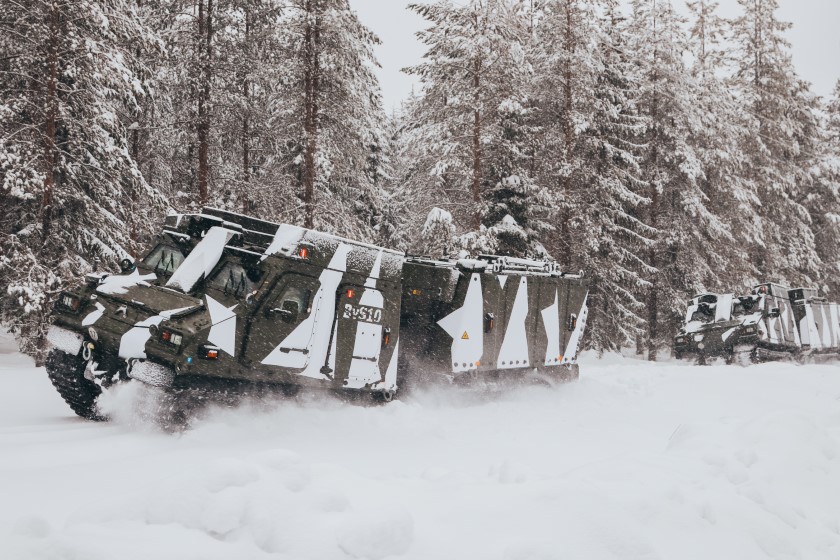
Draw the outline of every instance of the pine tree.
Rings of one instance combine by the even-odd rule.
[[[284,5],[276,0],[228,0],[217,8],[218,30],[216,37],[214,94],[213,105],[221,108],[214,117],[217,142],[212,159],[216,164],[218,186],[211,199],[214,205],[268,219],[278,217],[273,209],[294,198],[293,178],[284,167],[282,156],[283,147],[272,126],[275,119],[282,118],[285,103],[277,89],[287,70],[287,52],[282,41],[283,36],[278,30],[283,24]]]
[[[840,238],[840,81],[838,81],[825,107],[826,116],[822,126],[822,139],[819,145],[820,152],[819,157],[813,169],[817,188],[812,189],[806,203],[812,218],[816,249],[823,266],[821,270],[821,287],[835,302],[840,292]]]
[[[649,359],[656,360],[658,352],[678,326],[687,292],[695,292],[713,281],[719,272],[701,248],[705,244],[714,245],[733,242],[728,226],[715,212],[701,186],[704,176],[703,164],[693,143],[693,136],[703,127],[697,101],[699,89],[684,63],[683,52],[687,48],[680,18],[669,0],[635,0],[633,5],[630,43],[641,72],[639,108],[648,121],[648,129],[643,136],[644,146],[640,151],[643,181],[647,184],[644,193],[650,201],[642,215],[646,224],[657,230],[653,244],[647,248],[646,263],[657,271],[650,275],[646,301],[647,330],[645,343]]]
[[[797,285],[811,285],[817,282],[821,274],[822,263],[816,249],[816,243],[808,201],[812,189],[819,188],[812,174],[812,166],[819,152],[819,123],[816,112],[818,106],[816,98],[795,72],[784,33],[791,25],[776,18],[778,0],[738,0],[744,13],[732,23],[732,35],[736,45],[736,73],[732,81],[741,99],[743,112],[751,116],[749,143],[744,146],[750,160],[748,172],[756,181],[759,203],[757,217],[760,222],[762,238],[754,240],[750,256],[762,278]]]
[[[278,30],[287,60],[272,102],[279,109],[271,124],[281,146],[283,162],[294,179],[299,194],[293,199],[286,199],[278,210],[282,219],[363,239],[373,239],[382,216],[382,189],[378,179],[382,172],[377,157],[385,140],[381,132],[384,121],[379,85],[373,69],[376,64],[372,49],[379,39],[360,22],[346,0],[289,0],[285,5],[282,23]]]
[[[97,260],[113,262],[132,251],[129,214],[138,201],[161,208],[163,200],[146,184],[128,148],[126,116],[134,112],[148,93],[147,76],[139,63],[138,50],[156,48],[157,40],[144,25],[128,0],[88,1],[35,1],[25,3],[0,1],[0,161],[0,202],[4,206],[0,242],[6,249],[0,262],[0,289],[11,297],[3,299],[2,320],[26,340],[23,349],[38,354],[53,297],[64,281],[94,267]]]
[[[423,63],[406,70],[419,77],[423,89],[421,97],[411,105],[410,124],[413,136],[423,138],[425,145],[416,179],[427,183],[421,189],[436,193],[436,197],[452,214],[461,231],[470,232],[464,243],[473,247],[520,254],[529,247],[542,226],[533,220],[531,208],[541,204],[540,191],[534,184],[529,169],[529,102],[524,93],[530,80],[530,68],[525,57],[522,35],[527,28],[522,13],[505,0],[472,0],[462,7],[447,0],[427,5],[408,6],[430,22],[430,27],[418,35],[427,48]],[[511,219],[522,229],[522,235],[509,236]],[[501,239],[494,232],[502,232]]]
[[[439,243],[429,243],[427,237],[415,235],[423,229],[430,212],[443,205],[428,171],[436,165],[436,153],[430,149],[437,142],[432,126],[418,124],[412,119],[423,100],[413,92],[403,101],[399,110],[391,117],[389,125],[391,168],[391,178],[388,188],[388,207],[395,230],[386,238],[393,246],[411,253],[435,254]],[[441,244],[452,244],[452,236],[448,234]]]
[[[640,190],[638,158],[635,152],[638,135],[644,130],[645,120],[636,114],[635,99],[638,88],[638,77],[625,45],[623,19],[617,1],[556,0],[544,3],[538,15],[531,55],[536,74],[532,93],[539,122],[539,132],[534,142],[536,176],[541,184],[548,185],[553,203],[546,219],[555,225],[555,229],[542,238],[547,248],[568,268],[585,270],[591,277],[591,312],[588,345],[599,350],[620,348],[636,336],[643,306],[640,299],[645,283],[642,274],[649,269],[638,253],[649,241],[650,229],[635,216],[645,199]]]
[[[724,223],[730,234],[722,241],[700,245],[696,249],[714,274],[695,287],[713,291],[722,290],[748,289],[757,282],[757,271],[747,249],[762,238],[760,224],[754,219],[759,201],[756,192],[756,184],[748,174],[749,160],[741,147],[749,143],[750,119],[742,110],[738,99],[733,93],[727,82],[726,74],[730,71],[732,62],[724,48],[729,22],[717,15],[718,3],[707,0],[696,0],[688,3],[691,19],[687,46],[694,60],[690,70],[698,88],[695,103],[700,125],[691,130],[689,141],[694,148],[704,170],[699,185],[709,207]]]

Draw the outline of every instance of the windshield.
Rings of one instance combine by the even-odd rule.
[[[714,321],[716,304],[699,303],[697,311],[696,309],[691,316],[690,321],[698,321],[704,323]]]
[[[757,298],[753,299],[752,297],[747,297],[745,298],[739,298],[733,302],[732,313],[733,317],[738,317],[752,313],[756,311]]]
[[[243,265],[233,262],[228,262],[211,278],[208,284],[208,288],[214,288],[228,294],[239,298],[243,297],[256,290],[262,275],[258,269],[246,269]]]
[[[144,265],[156,273],[163,275],[171,275],[183,262],[185,257],[178,248],[163,244],[156,247],[142,261]]]

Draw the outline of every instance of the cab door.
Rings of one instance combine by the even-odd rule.
[[[319,283],[317,279],[305,275],[289,273],[282,276],[269,296],[255,309],[248,326],[248,342],[244,353],[250,362],[271,366],[294,372],[306,369],[309,365],[312,352],[313,339],[319,317],[320,306],[315,296]]]
[[[363,287],[352,284],[345,284],[339,287],[337,297],[338,305],[327,367],[334,370],[333,374],[336,380],[341,380],[344,387],[351,388],[360,388],[372,385],[382,380],[382,371],[379,363],[384,341],[384,297],[380,291],[371,287]]]

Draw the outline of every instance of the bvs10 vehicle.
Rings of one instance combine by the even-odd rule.
[[[199,389],[222,393],[233,387],[261,392],[275,387],[290,393],[303,386],[369,395],[388,402],[402,386],[426,381],[428,372],[438,372],[451,381],[519,378],[537,373],[561,379],[577,376],[576,356],[587,318],[587,281],[558,271],[555,263],[493,256],[456,260],[436,260],[406,256],[402,253],[289,225],[276,224],[206,207],[201,214],[169,216],[153,250],[135,266],[125,261],[123,275],[89,274],[82,289],[61,294],[50,338],[55,347],[46,364],[52,383],[79,416],[98,418],[95,402],[103,386],[128,378],[174,393]]]
[[[729,363],[736,361],[744,365],[759,361],[793,358],[802,361],[825,361],[840,358],[840,309],[837,304],[828,302],[817,294],[815,289],[790,289],[775,283],[764,283],[755,287],[750,295],[738,296],[731,294],[699,294],[690,301],[683,326],[674,341],[675,358],[696,357],[702,362],[708,357],[722,357]]]

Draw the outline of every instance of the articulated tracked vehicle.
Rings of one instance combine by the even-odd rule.
[[[552,262],[492,256],[455,260],[437,260],[422,258],[294,226],[272,223],[214,209],[204,209],[201,214],[169,216],[154,248],[138,263],[124,262],[122,275],[91,274],[79,290],[62,293],[56,305],[56,319],[48,337],[55,347],[46,363],[53,384],[78,415],[98,419],[95,402],[103,387],[128,378],[171,392],[281,389],[290,393],[304,386],[371,396],[388,402],[405,385],[425,383],[431,371],[451,382],[513,379],[536,374],[561,379],[577,377],[576,355],[587,317],[587,281],[580,276],[564,274]]]
[[[755,287],[750,295],[738,296],[731,294],[698,294],[689,303],[684,324],[675,340],[675,358],[696,357],[702,362],[711,357],[722,357],[729,363],[736,361],[743,365],[759,361],[786,359],[796,359],[802,361],[824,361],[840,358],[840,307],[818,296],[817,290],[804,288],[791,289],[774,283],[765,283]]]

